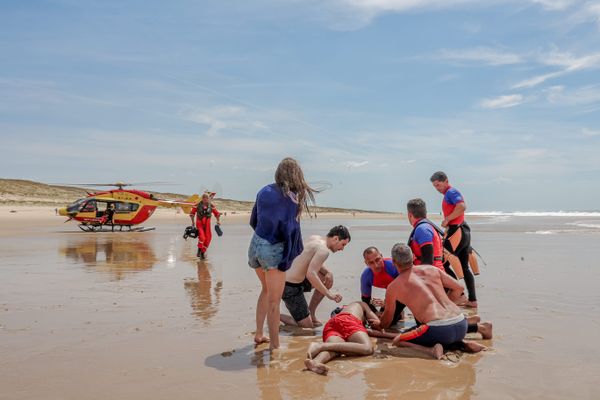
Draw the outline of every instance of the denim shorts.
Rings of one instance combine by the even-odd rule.
[[[284,243],[282,242],[272,244],[266,240],[255,234],[254,234],[249,246],[248,253],[248,263],[251,268],[256,269],[261,267],[266,271],[272,269],[277,269],[283,257]]]

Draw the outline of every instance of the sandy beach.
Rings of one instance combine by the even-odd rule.
[[[600,270],[597,266],[600,217],[540,217],[482,216],[470,219],[474,245],[488,263],[476,279],[481,317],[494,323],[495,339],[481,342],[492,349],[476,355],[451,353],[441,361],[426,360],[407,350],[391,350],[381,341],[374,356],[332,361],[329,376],[322,377],[302,370],[307,343],[319,337],[322,331],[282,329],[282,349],[272,355],[265,346],[253,346],[254,312],[260,284],[247,265],[246,254],[251,234],[247,214],[229,215],[223,219],[224,237],[214,237],[206,262],[195,259],[195,240],[181,238],[189,217],[173,212],[159,212],[144,224],[157,230],[143,233],[81,233],[73,222],[65,224],[52,208],[1,207],[0,214],[0,399],[194,399],[198,398],[291,399],[295,398],[368,399],[395,398],[428,399],[597,399],[600,372],[600,351],[594,339],[600,325]],[[363,268],[361,253],[367,245],[377,245],[387,256],[393,243],[406,241],[410,228],[404,216],[357,216],[325,215],[303,221],[303,235],[324,234],[335,223],[349,226],[353,240],[343,252],[331,256],[327,263],[335,275],[335,285],[347,302],[359,300],[359,276]],[[318,311],[324,321],[335,304],[326,299]]]

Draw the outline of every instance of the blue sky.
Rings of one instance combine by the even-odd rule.
[[[216,189],[224,197],[252,200],[260,187],[271,182],[278,160],[290,155],[302,162],[308,180],[329,182],[333,187],[318,196],[319,205],[402,211],[408,198],[423,197],[433,212],[439,211],[441,199],[428,182],[431,172],[442,169],[464,194],[470,211],[513,210],[599,210],[600,144],[600,2],[572,0],[351,0],[165,1],[7,0],[0,2],[0,136],[3,150],[0,162],[0,177],[32,179],[45,182],[170,181],[181,185],[152,189],[194,193],[203,188]]]

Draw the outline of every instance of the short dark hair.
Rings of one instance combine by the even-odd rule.
[[[374,246],[368,246],[363,252],[363,258],[365,258],[367,254],[374,253],[372,252],[376,252],[380,253],[378,249]]]
[[[415,198],[408,201],[407,206],[407,211],[417,218],[426,218],[427,216],[427,212],[426,205],[425,201],[419,198]]]
[[[448,178],[446,174],[442,171],[438,171],[434,173],[433,173],[430,179],[431,182],[440,181],[440,182],[444,182],[448,180]]]
[[[350,241],[351,239],[349,231],[346,227],[342,225],[337,225],[339,226],[334,226],[329,232],[326,237],[333,237],[338,236],[339,240],[343,240],[347,239]]]

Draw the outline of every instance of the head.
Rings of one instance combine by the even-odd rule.
[[[340,307],[338,305],[330,314],[330,318],[332,318],[339,314],[342,311],[344,306]]]
[[[351,239],[349,231],[344,225],[339,225],[332,228],[327,235],[326,240],[327,247],[333,252],[342,251]]]
[[[447,189],[449,185],[447,176],[444,172],[440,171],[436,171],[431,177],[430,180],[437,191],[443,194]]]
[[[419,220],[427,217],[427,213],[426,204],[423,199],[417,198],[416,199],[412,199],[408,201],[407,206],[407,214],[410,224],[414,226],[415,223]]]
[[[392,259],[394,264],[398,270],[406,270],[412,268],[413,264],[413,254],[409,246],[405,244],[398,243],[393,246],[391,253]]]
[[[206,192],[202,194],[202,196],[201,201],[203,205],[208,205],[210,202],[210,194],[207,192]]]
[[[379,250],[374,246],[370,246],[363,251],[364,262],[372,271],[377,272],[381,271],[384,267],[384,261],[383,256]]]
[[[280,162],[275,173],[275,182],[281,189],[284,193],[293,192],[297,197],[299,205],[298,210],[298,218],[302,214],[303,210],[309,211],[308,206],[309,199],[313,205],[315,202],[314,195],[317,191],[309,186],[304,177],[303,172],[298,162],[294,158],[287,157]]]

